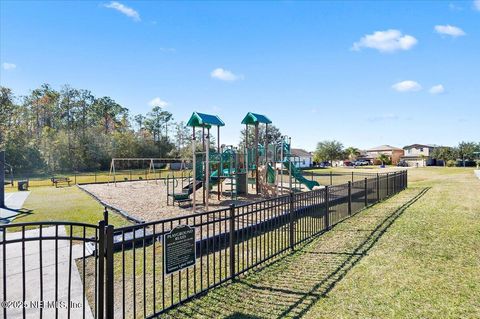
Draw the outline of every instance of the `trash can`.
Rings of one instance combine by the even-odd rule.
[[[28,180],[21,180],[23,181],[18,181],[18,190],[21,191],[27,191],[28,189]]]

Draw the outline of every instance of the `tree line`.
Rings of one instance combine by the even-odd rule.
[[[132,114],[128,108],[119,104],[109,96],[97,97],[89,90],[74,88],[66,84],[58,91],[48,84],[44,84],[24,96],[18,96],[9,88],[0,86],[0,149],[5,150],[7,162],[14,167],[16,172],[37,173],[107,170],[113,157],[122,158],[178,158],[191,159],[192,133],[184,121],[175,121],[173,114],[159,106],[154,106],[145,114]],[[263,145],[267,137],[270,143],[277,143],[282,137],[280,130],[273,125],[269,125],[266,137],[264,124],[259,127],[259,144]],[[241,129],[239,148],[244,148],[246,138],[245,129]],[[201,150],[203,146],[201,140],[202,130],[197,130],[197,150]],[[250,146],[254,141],[254,128],[249,128],[248,139]],[[212,150],[216,147],[215,137],[210,139]]]
[[[183,122],[175,122],[172,114],[156,105],[146,114],[131,114],[129,110],[108,96],[96,97],[90,90],[78,89],[65,85],[59,90],[55,90],[49,84],[44,84],[25,96],[16,96],[10,88],[0,87],[0,149],[6,150],[6,161],[20,172],[86,171],[108,169],[111,157],[190,157],[191,133]]]

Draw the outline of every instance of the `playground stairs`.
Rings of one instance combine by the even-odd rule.
[[[233,177],[234,178],[229,177],[231,178],[227,178],[226,185],[230,188],[225,190],[224,194],[228,194],[228,196],[230,196],[234,199],[238,198],[237,197],[238,192],[237,191],[237,178]]]

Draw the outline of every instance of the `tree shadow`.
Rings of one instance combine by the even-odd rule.
[[[32,214],[33,210],[24,208],[18,209],[16,209],[5,207],[1,208],[0,209],[0,216],[4,216],[6,215],[9,217],[0,217],[0,224],[7,224],[11,222],[12,220],[21,218]]]
[[[430,188],[423,188],[414,196],[400,206],[391,209],[384,209],[387,214],[381,215],[372,210],[371,214],[359,215],[353,220],[349,219],[338,233],[334,232],[329,232],[292,254],[265,267],[260,271],[252,272],[231,284],[213,290],[203,297],[194,300],[169,312],[166,316],[176,318],[208,317],[223,318],[299,318],[308,312],[320,299],[325,298],[328,294],[348,273],[356,264],[362,260],[394,223],[405,211],[409,207],[426,194]],[[399,205],[391,202],[385,205]]]

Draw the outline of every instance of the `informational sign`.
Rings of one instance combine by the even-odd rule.
[[[165,274],[170,274],[180,270],[194,265],[196,261],[195,228],[187,225],[179,225],[173,229],[168,233],[164,235],[164,260]]]

